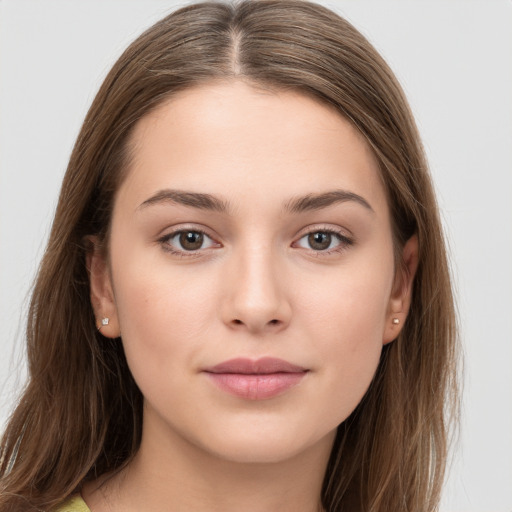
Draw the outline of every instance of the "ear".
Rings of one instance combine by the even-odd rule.
[[[383,344],[386,344],[396,339],[402,329],[409,311],[412,297],[413,283],[418,265],[418,240],[415,234],[405,243],[402,253],[402,259],[403,265],[397,269],[392,292],[390,298],[385,322],[385,327],[383,335]]]
[[[86,262],[90,283],[90,297],[96,320],[96,326],[103,336],[110,338],[116,338],[121,335],[111,277],[106,254],[101,244],[96,236],[92,236],[87,238],[90,246],[86,255]]]

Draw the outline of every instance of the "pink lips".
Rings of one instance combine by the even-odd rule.
[[[261,400],[276,396],[299,383],[309,370],[280,359],[266,357],[254,361],[249,359],[239,358],[226,361],[215,366],[204,370],[208,376],[220,389],[239,397],[252,400]]]

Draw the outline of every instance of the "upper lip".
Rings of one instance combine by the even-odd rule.
[[[245,358],[237,358],[225,361],[212,367],[206,368],[204,371],[211,373],[225,373],[248,374],[262,374],[285,373],[296,373],[309,371],[306,368],[295,365],[287,361],[281,359],[269,357],[264,357],[256,360]]]

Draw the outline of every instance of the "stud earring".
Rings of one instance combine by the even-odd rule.
[[[392,323],[396,325],[398,325],[400,322],[401,321],[397,318],[393,318]]]
[[[98,331],[104,326],[108,325],[109,323],[109,318],[107,317],[103,317],[101,321],[101,325],[98,327]]]

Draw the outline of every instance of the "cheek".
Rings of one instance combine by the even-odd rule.
[[[299,295],[303,302],[299,308],[307,318],[307,324],[318,332],[326,335],[325,339],[337,338],[343,341],[342,345],[356,349],[369,343],[381,344],[393,279],[393,260],[391,250],[384,257],[376,258],[369,252],[369,257],[361,258],[352,265],[342,266],[319,277],[314,275],[310,281],[303,283],[305,287]],[[382,251],[374,254],[383,255]]]
[[[347,284],[336,289],[331,300],[322,308],[318,308],[317,313],[311,320],[311,324],[317,324],[321,336],[317,335],[318,347],[326,358],[329,354],[341,362],[350,361],[351,365],[364,365],[368,354],[381,351],[386,307],[386,303],[376,290],[373,294],[366,290],[357,290]]]
[[[215,311],[213,306],[215,302],[214,289],[204,285],[209,281],[183,270],[183,267],[169,265],[161,255],[155,258],[148,258],[148,251],[135,251],[130,255],[125,254],[117,260],[115,280],[116,284],[116,301],[126,355],[133,373],[144,378],[159,375],[163,371],[168,375],[172,369],[174,374],[186,367],[200,348],[200,341],[208,338],[214,321]]]
[[[382,348],[388,302],[392,283],[393,265],[392,256],[385,261],[373,261],[372,265],[368,264],[352,267],[325,281],[322,294],[316,293],[316,300],[311,300],[301,309],[305,312],[301,329],[308,333],[308,339],[314,340],[314,349],[317,353],[319,370],[325,378],[326,388],[329,392],[334,425],[340,423],[355,409],[369,386],[379,363]]]

